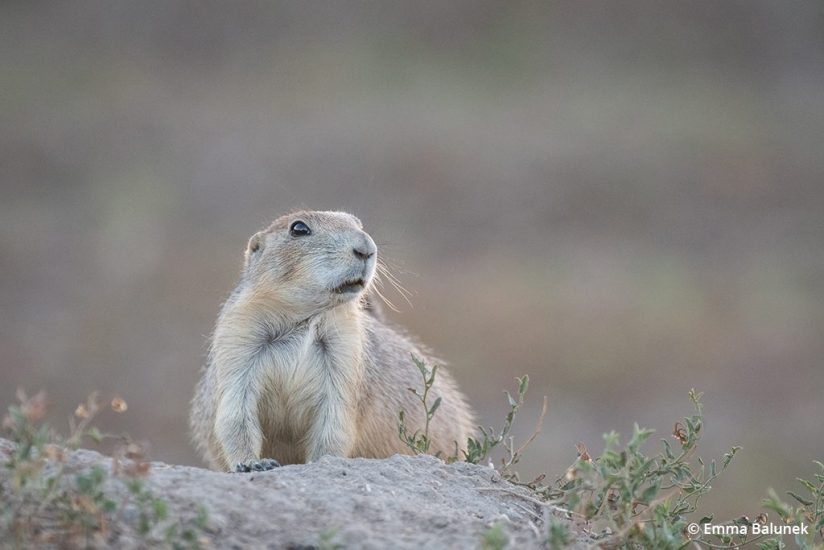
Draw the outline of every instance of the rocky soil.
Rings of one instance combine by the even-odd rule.
[[[462,463],[448,465],[431,456],[395,456],[385,460],[326,458],[311,464],[286,466],[262,473],[231,474],[154,462],[144,479],[145,489],[166,502],[168,513],[181,526],[194,525],[200,506],[207,511],[206,528],[195,530],[202,546],[217,548],[356,548],[373,549],[396,548],[481,548],[492,527],[499,525],[509,548],[542,548],[544,508],[530,501],[527,491],[502,480],[492,468]],[[118,476],[108,476],[104,489],[107,498],[122,504],[109,520],[104,538],[86,541],[93,545],[123,548],[162,545],[164,541],[137,536],[138,512],[124,482]],[[74,483],[75,475],[98,465],[112,472],[112,459],[87,449],[65,452],[66,484]],[[37,512],[33,523],[53,524],[56,512],[46,508]],[[0,469],[0,482],[8,488],[7,469]],[[0,440],[0,459],[12,443]],[[11,506],[7,498],[2,506]]]

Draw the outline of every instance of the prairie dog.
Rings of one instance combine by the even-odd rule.
[[[223,305],[216,324],[207,361],[193,399],[190,420],[194,442],[212,468],[226,470],[266,469],[281,464],[312,462],[324,455],[376,458],[412,452],[398,437],[398,413],[403,408],[410,431],[424,427],[423,406],[407,388],[423,389],[420,373],[411,359],[412,353],[433,364],[426,350],[376,315],[368,297],[377,267],[377,247],[355,216],[341,212],[299,211],[281,217],[248,240],[240,282]],[[456,449],[464,449],[474,427],[473,414],[448,372],[439,368],[430,403],[441,396],[443,402],[429,426],[432,453],[454,454]]]

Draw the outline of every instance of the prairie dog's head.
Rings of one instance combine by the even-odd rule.
[[[255,295],[272,299],[296,315],[309,315],[358,298],[368,289],[376,270],[377,248],[371,237],[363,231],[361,221],[349,213],[326,211],[298,211],[279,218],[266,229],[253,235],[248,243],[245,255],[244,277]]]

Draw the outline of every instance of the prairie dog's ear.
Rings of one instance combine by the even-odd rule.
[[[245,253],[245,257],[247,264],[248,264],[252,257],[258,254],[263,248],[264,244],[264,240],[262,232],[258,232],[251,237],[248,242]]]

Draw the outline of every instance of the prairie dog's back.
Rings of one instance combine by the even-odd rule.
[[[356,456],[375,457],[384,457],[399,453],[409,453],[409,449],[397,436],[399,411],[404,410],[407,423],[415,429],[424,425],[425,420],[422,405],[417,398],[408,388],[413,388],[423,391],[423,382],[421,374],[411,358],[413,354],[423,360],[430,366],[439,365],[435,384],[429,395],[428,402],[430,407],[438,397],[442,398],[441,404],[429,427],[429,435],[432,442],[430,452],[434,454],[441,452],[445,456],[454,455],[456,448],[465,449],[467,438],[474,434],[474,417],[465,399],[448,370],[444,369],[441,362],[430,356],[429,352],[400,330],[380,319],[370,318],[366,325],[368,352],[366,356],[366,376],[361,408],[361,424],[370,428],[363,430],[367,443]]]

